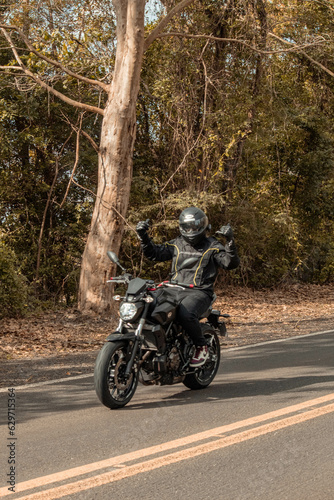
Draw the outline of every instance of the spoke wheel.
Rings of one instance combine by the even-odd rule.
[[[94,384],[97,395],[102,404],[111,409],[120,408],[124,406],[130,401],[134,394],[138,383],[138,373],[135,368],[135,363],[129,377],[125,377],[125,373],[127,362],[127,357],[128,343],[123,340],[118,342],[108,342],[103,346],[98,355],[95,366],[94,375]]]
[[[195,372],[185,376],[183,383],[187,387],[194,390],[206,388],[213,380],[218,370],[220,362],[220,346],[219,339],[215,331],[211,326],[207,325],[202,325],[203,333],[207,341],[208,345],[209,352],[209,356],[205,364],[198,368]]]

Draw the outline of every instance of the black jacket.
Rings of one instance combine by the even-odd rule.
[[[218,272],[219,267],[228,270],[235,269],[239,264],[239,259],[234,241],[232,241],[224,246],[216,239],[212,237],[204,237],[198,245],[193,246],[186,242],[182,236],[163,244],[155,245],[146,233],[141,244],[144,255],[152,261],[165,261],[172,260],[172,280],[179,283],[192,284],[197,288],[212,294],[214,282]],[[190,268],[178,270],[183,261],[190,257],[198,257],[197,262]]]

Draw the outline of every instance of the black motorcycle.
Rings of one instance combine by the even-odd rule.
[[[102,404],[111,409],[124,407],[132,398],[136,390],[138,381],[145,385],[169,385],[182,382],[186,387],[196,390],[207,387],[213,380],[218,370],[220,361],[220,345],[217,333],[226,336],[225,323],[219,319],[229,315],[221,315],[219,311],[211,308],[201,317],[207,321],[201,323],[204,335],[207,341],[209,356],[204,365],[194,368],[189,366],[195,351],[195,347],[192,341],[176,320],[178,305],[178,291],[193,287],[171,281],[166,281],[156,286],[153,281],[133,277],[122,267],[116,254],[109,251],[107,256],[124,271],[121,276],[111,278],[108,282],[128,285],[125,296],[115,295],[114,300],[121,302],[119,310],[120,320],[116,331],[107,337],[107,341],[99,352],[95,365],[94,376],[95,390]],[[190,267],[194,262],[194,257],[184,260],[182,268]]]

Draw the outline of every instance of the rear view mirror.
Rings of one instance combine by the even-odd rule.
[[[126,272],[126,269],[121,265],[117,255],[113,252],[111,251],[107,251],[107,254],[110,260],[114,263],[119,267],[123,270],[122,271]]]
[[[112,251],[108,251],[107,254],[109,258],[113,263],[118,264],[119,262],[118,256],[113,252]]]

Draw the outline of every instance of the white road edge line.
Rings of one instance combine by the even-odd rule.
[[[334,330],[326,330],[328,331],[323,331],[306,334],[289,337],[281,339],[277,339],[275,340],[262,342],[254,344],[244,345],[246,346],[234,347],[224,349],[224,351],[229,350],[227,351],[234,350],[241,350],[249,348],[252,348],[275,343],[279,343],[297,339],[315,336],[321,335],[323,334],[334,333]]]
[[[280,339],[252,344],[247,345],[238,347],[231,347],[223,349],[222,348],[222,352],[231,351],[242,350],[261,346],[276,343],[284,342],[297,339],[315,336],[330,333],[334,333],[334,330],[323,331],[317,332]],[[78,380],[86,378],[93,377],[93,373],[81,375],[58,379],[36,383],[23,385],[19,386],[15,386],[15,390],[23,390],[32,388],[41,387],[47,385],[54,385],[60,383],[71,381]],[[0,388],[0,393],[8,393],[8,388]],[[9,384],[8,387],[12,387]]]
[[[93,373],[89,373],[91,374],[87,374],[58,379],[52,380],[36,383],[23,385],[19,386],[11,385],[9,383],[8,387],[13,388],[11,387],[15,388],[15,391],[45,386],[46,385],[54,385],[58,383],[61,383],[76,380],[92,377],[93,377]],[[8,392],[8,388],[0,388],[0,393]]]

